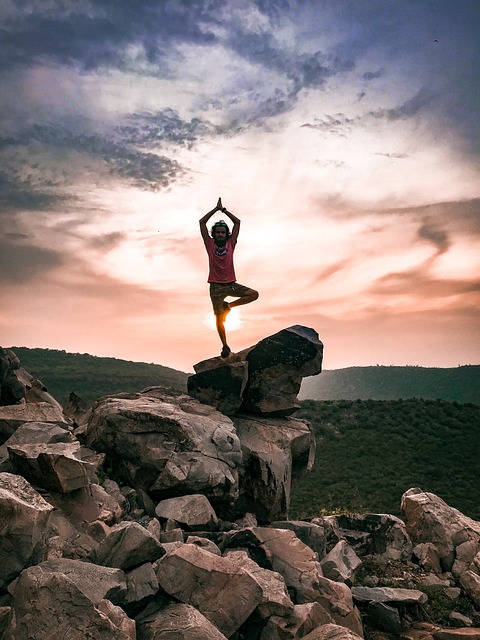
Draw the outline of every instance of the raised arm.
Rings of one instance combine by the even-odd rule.
[[[228,211],[226,207],[221,207],[221,211],[226,214],[233,223],[233,229],[232,227],[231,237],[234,244],[236,243],[238,236],[240,228],[240,219],[234,215],[234,214],[229,211]]]
[[[199,220],[200,230],[202,237],[205,243],[209,235],[207,224],[208,220],[218,211],[222,209],[221,197],[220,199],[219,197],[216,207],[207,213]]]

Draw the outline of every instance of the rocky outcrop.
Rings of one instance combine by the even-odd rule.
[[[208,404],[215,406],[224,413],[232,414],[238,411],[256,415],[282,417],[290,415],[299,408],[297,397],[303,377],[319,374],[322,370],[323,346],[315,330],[299,325],[295,325],[266,338],[255,345],[237,354],[233,354],[227,359],[215,358],[193,365],[196,373],[188,377],[187,386],[189,394]]]
[[[10,470],[0,474],[0,634],[2,640],[50,639],[54,636],[76,639],[155,640],[162,637],[190,640],[331,640],[396,637],[415,640],[449,640],[480,636],[480,575],[479,524],[419,488],[407,491],[402,500],[403,520],[387,514],[354,514],[318,517],[309,522],[287,520],[290,486],[313,464],[314,444],[309,424],[295,419],[235,411],[230,417],[190,396],[170,389],[152,387],[137,394],[120,394],[100,399],[91,407],[50,422],[26,421],[19,425],[7,419],[9,435],[0,441],[0,463]],[[442,623],[413,628],[414,617],[428,605],[433,588],[445,599],[462,604]],[[0,417],[14,408],[42,406],[43,400],[0,407]],[[465,615],[465,602],[471,602],[469,616]]]
[[[239,438],[230,419],[214,409],[178,391],[164,388],[151,388],[140,393],[122,394],[102,398],[94,404],[85,437],[87,446],[106,455],[106,465],[115,468],[115,477],[124,483],[143,490],[151,495],[164,498],[203,492],[216,506],[222,505],[226,508],[234,503],[238,495],[238,470],[242,457]]]

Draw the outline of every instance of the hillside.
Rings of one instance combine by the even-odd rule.
[[[335,370],[325,370],[320,375],[304,378],[298,399],[328,400],[349,399],[347,400],[364,399],[389,400],[410,398],[441,399],[465,403],[470,402],[480,404],[480,365],[467,365],[454,368],[428,368],[412,366],[387,366],[353,367]]]
[[[302,401],[302,408],[294,416],[309,420],[315,431],[317,446],[314,469],[293,489],[290,518],[305,518],[323,509],[359,512],[371,511],[399,515],[400,498],[407,489],[417,486],[440,497],[471,517],[480,520],[480,406],[437,400],[410,399],[387,401]]]
[[[149,386],[170,386],[182,390],[186,389],[187,373],[160,365],[126,361],[121,359],[93,356],[88,354],[70,353],[58,350],[42,349],[34,349],[23,347],[10,347],[20,358],[21,366],[26,369],[29,373],[43,382],[51,394],[64,406],[68,401],[69,395],[73,391],[89,404],[93,402],[100,396],[114,393],[139,391]]]
[[[402,493],[413,485],[434,493],[472,517],[480,519],[480,463],[477,453],[480,449],[480,406],[470,403],[460,404],[455,398],[478,397],[479,365],[453,369],[425,369],[414,367],[361,367],[324,372],[318,377],[305,379],[304,384],[324,379],[329,393],[339,393],[336,399],[323,401],[303,400],[295,417],[304,418],[311,422],[316,434],[317,450],[314,469],[292,492],[291,518],[306,517],[323,509],[331,510],[370,511],[397,514]],[[65,405],[70,392],[74,391],[89,403],[106,394],[128,391],[137,391],[149,386],[160,385],[185,390],[187,374],[161,365],[133,362],[54,350],[13,347],[25,369],[43,381],[52,395]],[[394,394],[395,400],[356,399],[366,395],[369,389],[372,394]],[[455,399],[451,402],[441,398],[443,394]],[[421,398],[428,393],[437,399]]]

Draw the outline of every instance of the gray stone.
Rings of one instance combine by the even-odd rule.
[[[62,573],[44,572],[41,567],[35,566],[24,570],[14,585],[12,603],[12,612],[6,634],[6,640],[51,640],[52,636],[74,640],[83,640],[90,637],[99,640],[133,640],[134,636],[130,630],[129,634],[122,629],[133,627],[126,624],[126,614],[108,605],[101,607],[99,602],[97,607],[71,579]],[[119,617],[123,621],[118,624]],[[105,615],[108,611],[112,615]]]
[[[453,576],[457,579],[459,579],[463,572],[469,569],[480,549],[480,538],[477,540],[470,539],[458,545],[455,549],[455,560],[451,569]]]
[[[346,514],[313,518],[311,522],[324,526],[326,535],[331,549],[339,540],[344,540],[354,549],[356,554],[361,557],[367,556],[374,556],[379,560],[398,560],[405,561],[411,559],[412,545],[403,521],[393,515],[385,514],[368,514]]]
[[[0,473],[0,480],[0,588],[2,589],[18,576],[25,567],[45,559],[46,555],[46,539],[49,517],[53,509],[31,486],[25,479],[19,476],[7,473]]]
[[[258,612],[263,619],[267,619],[274,615],[283,617],[288,616],[293,612],[294,605],[288,593],[284,579],[279,573],[260,567],[256,562],[251,559],[246,551],[242,550],[231,550],[226,553],[225,557],[244,569],[253,577],[260,587],[262,591],[262,600],[258,607]]]
[[[269,526],[273,528],[292,530],[299,539],[317,553],[319,559],[322,559],[326,553],[326,537],[323,525],[317,523],[291,520],[284,521],[273,521]]]
[[[161,521],[169,519],[173,520],[181,525],[185,525],[189,530],[198,530],[209,529],[218,523],[218,519],[208,499],[203,494],[191,494],[187,495],[163,500],[159,502],[155,509],[155,514]]]
[[[127,586],[126,575],[122,570],[103,566],[95,565],[78,560],[59,558],[61,559],[47,560],[37,565],[38,570],[51,574],[57,573],[62,574],[69,578],[94,605],[98,605],[101,600],[106,599],[110,600],[114,604],[119,604],[124,601],[127,591]]]
[[[86,486],[92,482],[97,482],[96,473],[105,456],[98,454],[88,448],[81,446],[79,442],[67,443],[45,444],[44,443],[16,445],[8,446],[9,456],[14,472],[24,477],[33,484],[40,487],[63,493],[67,493]]]
[[[259,519],[266,521],[287,517],[289,505],[292,480],[298,475],[306,474],[313,466],[315,451],[315,438],[309,423],[300,420],[258,417],[238,415],[232,417],[241,444],[243,456],[243,464],[241,469],[240,496],[237,502],[237,510],[241,512],[254,512]]]
[[[480,606],[480,576],[477,574],[467,569],[460,577],[460,583],[476,606]]]
[[[248,413],[273,416],[286,416],[298,409],[297,397],[303,377],[319,374],[322,370],[323,346],[315,330],[296,324],[260,341],[247,353],[246,360],[248,364],[248,381],[244,390],[241,411]]]
[[[147,562],[126,573],[127,593],[123,601],[122,606],[126,609],[129,614],[138,610],[151,598],[158,592],[159,586],[156,574],[151,563]]]
[[[180,601],[193,606],[198,610],[227,637],[231,636],[251,614],[262,601],[262,591],[255,579],[247,572],[228,559],[213,554],[195,545],[185,544],[166,555],[154,565],[159,584],[166,593]]]
[[[221,551],[217,545],[213,541],[201,536],[189,535],[186,540],[186,544],[194,544],[210,552],[220,556],[222,555]]]
[[[238,494],[238,467],[242,459],[240,444],[233,425],[228,417],[176,390],[158,387],[149,389],[141,393],[123,394],[101,398],[93,407],[86,435],[86,445],[105,453],[108,460],[120,475],[128,478],[129,484],[161,498],[173,497],[180,494],[203,493],[215,506],[231,506]]]
[[[199,611],[191,605],[180,603],[173,603],[162,609],[137,617],[138,634],[139,640],[227,640],[225,636]]]
[[[86,560],[95,564],[127,570],[148,562],[152,562],[161,557],[165,552],[160,542],[156,539],[142,526],[134,522],[123,522],[113,527],[109,534],[98,546],[87,555]]]
[[[57,424],[44,422],[27,422],[19,426],[15,431],[0,448],[0,470],[10,472],[12,471],[9,459],[7,447],[13,445],[34,444],[43,443],[47,444],[64,443],[71,443],[75,441],[74,435],[65,427],[68,425],[62,426]]]
[[[45,422],[68,426],[64,416],[57,408],[46,402],[36,403],[27,403],[23,401],[18,404],[5,406],[0,406],[0,442],[3,444],[19,427],[27,422]]]
[[[220,366],[215,363],[213,368],[201,371],[188,377],[187,382],[187,389],[189,394],[205,404],[213,406],[219,411],[227,415],[231,415],[237,412],[242,403],[242,396],[247,380],[248,365],[245,361],[241,362],[229,362],[227,365],[223,358]],[[196,367],[201,367],[203,363],[199,363]]]
[[[412,554],[416,558],[419,565],[428,571],[432,571],[438,575],[442,574],[442,569],[437,549],[435,545],[429,542],[425,542],[416,545],[413,549]]]
[[[454,627],[460,628],[465,627],[472,627],[473,623],[472,619],[467,616],[462,614],[459,612],[454,611],[449,614],[449,618],[450,624]]]
[[[419,488],[412,488],[403,494],[401,502],[401,509],[408,533],[414,544],[429,542],[435,545],[440,561],[442,571],[450,571],[455,560],[455,553],[456,547],[469,540],[473,540],[478,543],[480,539],[480,523],[469,518],[456,509],[451,507],[435,494],[424,492]]]
[[[335,624],[327,624],[321,625],[305,636],[303,636],[302,640],[360,640],[364,635],[358,635],[349,629]]]
[[[352,586],[356,573],[362,562],[353,549],[345,540],[341,540],[335,546],[320,562],[324,576],[332,580],[345,583],[349,586]]]
[[[327,611],[317,602],[295,605],[293,611],[287,616],[282,617],[278,616],[271,616],[267,622],[261,633],[260,640],[298,640],[305,637],[313,630],[324,625],[333,622]]]
[[[361,602],[401,603],[406,604],[424,604],[428,599],[427,595],[421,591],[414,589],[410,589],[383,587],[352,587],[352,593],[354,600]]]
[[[63,414],[62,406],[57,401],[48,391],[47,387],[39,380],[34,378],[28,374],[27,374],[30,379],[26,384],[26,389],[25,398],[27,403],[38,403],[42,402],[50,404],[60,412]]]
[[[368,621],[369,625],[375,629],[396,635],[396,636],[400,635],[402,628],[402,624],[400,615],[397,609],[382,602],[369,602],[367,610]]]
[[[19,374],[20,365],[20,361],[17,355],[10,349],[0,347],[0,405],[12,405],[18,403],[25,397],[26,387]]]

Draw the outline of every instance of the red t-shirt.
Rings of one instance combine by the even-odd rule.
[[[205,245],[209,260],[209,268],[208,283],[228,283],[236,281],[233,260],[233,256],[236,243],[233,243],[231,236],[227,241],[224,247],[217,246],[212,238],[208,237],[205,241]]]

